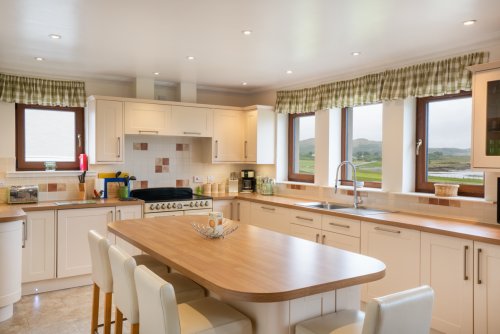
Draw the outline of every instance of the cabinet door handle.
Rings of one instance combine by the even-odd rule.
[[[376,227],[373,229],[380,231],[393,233],[398,234],[402,233],[401,232],[400,230],[396,230],[390,229],[380,227]]]
[[[238,202],[237,205],[237,214],[238,212],[237,216],[237,220],[240,221],[240,202]]]
[[[245,139],[244,144],[244,155],[245,159],[248,158],[247,153],[247,145],[248,143]]]
[[[201,135],[201,132],[194,132],[184,131],[183,134],[188,135]]]
[[[139,130],[139,132],[138,130],[139,134],[148,133],[159,134],[159,131],[157,130]]]
[[[218,140],[215,140],[215,158],[218,158]]]
[[[320,243],[324,244],[325,242],[326,235],[323,234],[322,237],[322,242]]]
[[[272,208],[261,206],[262,209],[271,211],[275,211],[275,208]]]
[[[481,274],[480,263],[481,256],[482,250],[483,249],[479,248],[477,254],[477,284],[482,284],[482,280],[480,274]]]
[[[316,235],[316,243],[320,242],[319,241],[319,237],[320,235],[318,232]]]
[[[117,153],[118,151],[117,155],[117,158],[120,158],[121,154],[121,138],[119,137],[117,137],[117,148],[118,146]]]
[[[466,246],[464,246],[464,280],[468,280],[467,262],[468,252],[469,248],[466,244]]]
[[[23,237],[22,248],[25,248],[27,239],[28,239],[27,226],[27,221],[23,220],[22,225],[23,223]]]
[[[299,216],[294,217],[301,220],[311,221],[312,223],[313,219],[311,218],[310,218]]]
[[[349,229],[350,227],[349,225],[336,223],[332,222],[329,222],[329,225],[339,227],[345,228]]]
[[[230,218],[232,221],[233,213],[233,204],[231,201],[230,206]]]
[[[114,220],[114,213],[111,209],[110,213],[111,217],[111,222],[115,221]]]
[[[118,220],[122,220],[121,210],[117,210],[116,215],[116,219]]]

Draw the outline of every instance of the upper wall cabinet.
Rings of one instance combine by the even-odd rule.
[[[173,105],[172,108],[168,134],[176,136],[203,137],[212,137],[213,133],[213,113],[212,109],[204,107],[184,106]]]
[[[171,106],[163,104],[143,103],[125,102],[125,134],[139,134],[162,135],[168,135],[168,124],[171,117]]]
[[[237,110],[216,109],[214,112],[214,125],[212,143],[212,162],[240,162],[243,160],[244,152],[244,116],[241,111]]]
[[[109,99],[98,99],[90,97],[87,102],[87,110],[86,114],[87,124],[87,150],[89,157],[90,164],[97,164],[124,163],[124,111],[123,102]]]
[[[473,129],[472,168],[491,170],[489,171],[500,171],[500,62],[495,62],[470,67],[470,70],[474,72],[473,77]]]
[[[261,106],[255,106],[245,112],[245,128],[244,151],[244,157],[243,162],[262,164],[274,164],[275,162],[276,115],[271,107]]]

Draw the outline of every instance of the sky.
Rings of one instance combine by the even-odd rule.
[[[428,147],[433,148],[471,148],[472,101],[471,97],[453,100],[437,101],[429,104],[429,110]],[[362,138],[378,141],[382,141],[382,104],[375,104],[371,105],[354,107],[353,124],[354,122],[353,135],[353,139]],[[314,117],[300,117],[300,136],[299,140],[302,140],[314,137]]]

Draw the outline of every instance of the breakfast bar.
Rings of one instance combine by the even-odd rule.
[[[380,260],[322,245],[250,225],[240,224],[237,230],[223,239],[206,239],[193,229],[192,223],[202,224],[207,222],[207,216],[172,216],[120,221],[108,224],[108,231],[120,237],[206,288],[210,294],[236,307],[252,319],[255,333],[289,333],[295,324],[304,319],[346,308],[359,308],[360,296],[360,284],[382,279],[385,274],[385,266]]]

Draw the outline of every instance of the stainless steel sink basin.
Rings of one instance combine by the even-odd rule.
[[[391,212],[393,211],[388,211],[376,209],[372,209],[366,208],[361,207],[355,208],[351,206],[338,204],[334,203],[320,202],[307,202],[303,203],[295,203],[295,205],[304,207],[309,208],[314,208],[345,213],[354,214],[364,216],[385,213]]]

